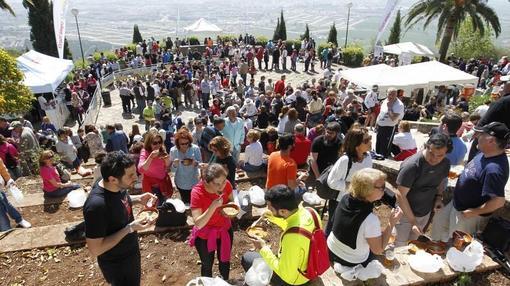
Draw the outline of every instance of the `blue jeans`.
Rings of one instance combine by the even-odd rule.
[[[50,192],[48,192],[44,191],[44,196],[50,198],[56,198],[65,196],[72,191],[77,189],[81,188],[81,186],[77,184],[74,184],[68,187],[60,188],[57,189],[57,190]]]
[[[244,164],[240,166],[242,170],[243,170],[247,172],[256,172],[262,170],[266,167],[264,163],[263,164],[259,166],[255,166],[248,163],[244,163]]]
[[[20,223],[22,221],[22,217],[20,213],[18,211],[8,200],[5,193],[2,191],[0,191],[0,231],[5,231],[11,229],[10,221],[7,215],[9,215],[16,223]]]

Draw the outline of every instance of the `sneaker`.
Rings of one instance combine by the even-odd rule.
[[[31,228],[32,226],[29,222],[23,219],[22,221],[18,223],[18,227],[19,226],[23,228]]]

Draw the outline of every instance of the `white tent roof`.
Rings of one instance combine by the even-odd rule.
[[[216,25],[211,23],[204,19],[205,18],[201,18],[194,23],[184,28],[184,30],[194,32],[220,32],[223,30]]]
[[[476,86],[478,78],[469,74],[439,62],[435,61],[426,62],[396,67],[394,68],[384,64],[359,68],[351,69],[342,71],[340,76],[362,87],[369,89],[375,84],[379,85],[379,90],[384,91],[391,87],[404,89],[408,95],[412,89],[419,88],[432,88],[438,85],[463,84],[472,84]]]
[[[74,65],[71,60],[65,60],[45,55],[32,50],[22,55],[16,59],[18,68],[24,73],[24,84],[30,88],[33,93],[42,93],[53,92],[73,69]]]
[[[434,53],[427,47],[423,45],[415,43],[409,42],[403,42],[405,43],[400,43],[389,45],[384,46],[384,53],[399,55],[405,52],[410,54],[414,56],[434,56]]]

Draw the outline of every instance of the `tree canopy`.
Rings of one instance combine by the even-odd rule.
[[[22,83],[23,77],[23,73],[18,69],[15,58],[11,57],[5,50],[0,48],[0,114],[23,114],[29,111],[32,107],[32,102],[34,99],[32,93],[27,86]]]
[[[483,36],[479,31],[474,31],[471,17],[467,19],[460,25],[459,33],[456,39],[452,43],[449,50],[449,53],[454,53],[456,57],[461,57],[465,59],[473,58],[492,57],[496,57],[496,48],[494,44],[494,33],[490,27],[486,27],[486,31]]]
[[[137,24],[135,24],[133,30],[133,40],[132,42],[136,44],[144,41],[141,34],[139,30],[139,28]]]
[[[400,10],[398,10],[394,23],[390,31],[390,34],[388,40],[386,44],[388,45],[395,44],[400,42],[401,28],[401,14]]]
[[[472,19],[473,31],[479,31],[480,35],[484,35],[486,24],[492,28],[496,37],[501,33],[501,27],[498,16],[494,10],[486,4],[485,0],[423,0],[414,4],[409,11],[405,22],[406,26],[411,27],[418,22],[425,21],[423,25],[424,29],[434,20],[437,19],[437,25],[436,42],[440,43],[439,51],[440,55],[440,61],[444,62],[452,39],[454,39],[458,36],[461,24],[468,16]]]
[[[337,32],[336,27],[334,22],[333,24],[330,28],[327,40],[328,43],[332,43],[337,47],[338,47],[337,34]]]

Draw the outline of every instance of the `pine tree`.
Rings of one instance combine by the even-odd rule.
[[[390,31],[390,35],[386,44],[388,45],[395,44],[400,42],[401,26],[401,13],[399,9],[398,11],[395,20],[395,21]]]
[[[273,37],[273,41],[278,41],[279,39],[280,25],[280,21],[281,20],[277,19],[277,25],[274,32]]]
[[[283,10],[281,10],[280,22],[279,31],[279,38],[282,40],[287,40],[287,38],[286,27],[284,18],[283,14]]]
[[[335,25],[335,23],[334,22],[330,29],[327,40],[328,43],[332,43],[337,47],[338,47],[337,36],[337,31]]]
[[[31,26],[30,37],[33,49],[38,52],[54,57],[58,57],[58,51],[56,43],[53,20],[53,11],[52,2],[47,0],[34,0],[30,1],[24,0],[23,3],[24,7],[28,10],[29,25]],[[72,58],[72,55],[69,50],[67,41],[65,38],[64,47],[64,54],[63,58]]]
[[[137,24],[134,25],[133,36],[133,43],[136,44],[142,42],[143,42],[143,40],[142,36],[140,32]]]
[[[72,60],[73,58],[73,56],[70,50],[69,45],[66,37],[64,40],[64,59],[67,59]]]
[[[310,33],[308,24],[306,24],[305,29],[305,30],[304,34],[300,36],[301,41],[302,40],[306,38],[307,39],[311,38],[310,37]]]

